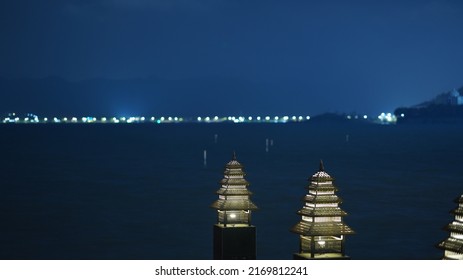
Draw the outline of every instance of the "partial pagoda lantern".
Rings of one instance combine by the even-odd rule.
[[[216,192],[219,198],[210,206],[217,210],[217,221],[214,227],[214,259],[256,259],[256,229],[251,223],[251,217],[252,211],[258,209],[256,205],[250,200],[251,193],[248,189],[249,183],[245,178],[245,173],[243,170],[243,165],[237,161],[235,152],[232,158],[226,165],[224,172],[224,177],[220,182],[220,189]]]
[[[463,195],[454,200],[458,205],[458,207],[450,212],[454,215],[454,220],[444,228],[450,232],[450,236],[446,239],[438,244],[438,248],[444,250],[444,254],[443,259],[450,260],[463,260]]]
[[[338,190],[333,183],[334,179],[326,172],[322,161],[320,161],[319,171],[309,178],[308,192],[303,198],[304,205],[302,209],[297,212],[301,217],[301,221],[291,228],[291,231],[299,235],[299,252],[293,255],[294,259],[348,259],[349,257],[345,255],[345,248],[344,244],[346,235],[354,234],[354,231],[344,223],[343,218],[348,214],[339,207],[342,201],[336,194]]]

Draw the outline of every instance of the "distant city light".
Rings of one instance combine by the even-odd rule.
[[[378,118],[381,122],[382,123],[395,123],[397,120],[396,116],[390,113],[387,113],[387,114],[383,112],[378,117]]]
[[[131,124],[142,123],[149,120],[153,123],[161,123],[184,122],[184,118],[175,116],[164,117],[162,116],[158,118],[154,117],[133,116],[129,117],[99,117],[97,118],[88,116],[64,118],[54,117],[50,118],[44,117],[39,118],[38,116],[29,113],[25,116],[17,116],[9,113],[7,117],[3,117],[1,120],[2,123],[36,123],[45,122],[60,123],[66,123],[70,122],[75,123],[126,123]],[[264,122],[277,123],[298,122],[302,122],[306,120],[310,120],[310,116],[294,115],[270,116],[272,115],[262,116],[254,116],[250,115],[244,116],[227,116],[229,117],[213,115],[215,116],[194,117],[185,119],[185,122],[203,122],[207,123],[216,122],[223,122],[230,121],[234,123],[249,123]],[[404,113],[396,116],[392,113],[382,112],[377,119],[370,118],[366,115],[345,115],[345,118],[350,119],[361,119],[374,121],[378,123],[386,124],[395,123],[399,117],[405,117]]]

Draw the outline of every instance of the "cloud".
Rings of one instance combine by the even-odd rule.
[[[99,18],[117,11],[146,12],[173,12],[200,13],[209,13],[222,9],[227,2],[226,0],[68,0],[60,3],[65,14],[76,16],[91,16]]]
[[[421,6],[419,6],[411,12],[413,17],[419,19],[423,18],[426,19],[432,19],[455,18],[459,18],[463,10],[461,2],[445,0],[443,1],[430,1],[425,3]]]
[[[164,11],[175,10],[179,9],[183,10],[202,11],[206,11],[217,8],[224,4],[225,1],[221,0],[103,0],[106,5],[117,8],[127,9],[150,9]]]

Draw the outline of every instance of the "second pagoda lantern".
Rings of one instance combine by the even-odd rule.
[[[309,179],[308,192],[303,198],[304,204],[302,209],[297,212],[302,218],[296,225],[291,228],[291,231],[299,235],[300,240],[299,252],[294,254],[294,259],[348,259],[345,253],[345,248],[344,244],[346,235],[354,234],[354,231],[344,223],[343,218],[347,213],[338,206],[343,202],[336,194],[337,190],[333,183],[334,179],[324,170],[323,162],[321,160],[319,170]]]

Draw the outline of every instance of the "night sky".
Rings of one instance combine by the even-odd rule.
[[[458,0],[442,1],[425,0],[415,1],[302,1],[178,0],[2,0],[0,4],[0,95],[2,99],[0,112],[20,111],[47,114],[134,114],[220,115],[239,114],[316,114],[326,112],[355,112],[373,114],[393,110],[397,107],[415,105],[445,91],[463,86],[463,2]]]

